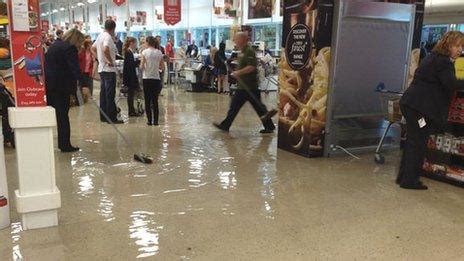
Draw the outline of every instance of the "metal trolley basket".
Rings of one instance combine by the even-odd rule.
[[[382,152],[382,148],[384,144],[386,138],[393,124],[401,123],[403,119],[399,103],[401,98],[403,94],[402,92],[391,91],[386,89],[384,84],[380,83],[376,88],[376,92],[378,92],[380,96],[382,110],[384,114],[386,121],[388,121],[388,125],[385,130],[382,136],[375,152],[375,157],[374,159],[377,164],[385,164],[385,158]]]

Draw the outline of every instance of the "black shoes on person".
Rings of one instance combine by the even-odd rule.
[[[229,129],[218,123],[213,123],[213,127],[214,126],[218,129],[225,132],[229,132]]]
[[[274,130],[276,129],[263,129],[259,132],[262,134],[270,134],[274,133]]]
[[[420,181],[414,184],[400,184],[400,187],[404,189],[419,190],[426,190],[429,188],[421,182]]]
[[[129,117],[140,117],[144,114],[139,113],[129,113]]]
[[[60,148],[61,152],[66,153],[76,152],[80,150],[80,148],[71,146],[67,146],[69,147]]]

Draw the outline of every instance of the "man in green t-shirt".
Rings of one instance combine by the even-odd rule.
[[[250,102],[254,109],[261,119],[264,126],[264,129],[259,132],[262,133],[271,133],[275,130],[275,126],[271,119],[277,112],[275,109],[268,111],[265,106],[261,101],[261,93],[259,89],[259,84],[257,66],[257,60],[255,52],[248,44],[248,34],[244,32],[240,32],[235,35],[234,41],[236,46],[241,52],[238,61],[239,63],[238,70],[234,71],[231,76],[237,79],[238,87],[232,99],[226,119],[220,123],[214,123],[214,126],[224,131],[228,131],[234,120],[241,108],[247,101]]]

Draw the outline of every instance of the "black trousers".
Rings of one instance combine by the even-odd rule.
[[[137,90],[137,88],[133,87],[129,87],[128,90],[128,96],[127,100],[128,104],[128,109],[129,115],[135,114],[136,113],[134,105],[134,100],[135,94]]]
[[[162,88],[161,85],[162,80],[148,79],[144,79],[143,82],[144,93],[145,103],[145,108],[148,122],[151,123],[158,124],[159,117],[158,98]]]
[[[258,115],[259,117],[264,116],[268,112],[266,107],[261,101],[261,94],[260,89],[247,91],[249,90],[238,89],[233,96],[231,102],[229,110],[226,118],[221,124],[222,127],[229,129],[237,115],[242,107],[247,101],[251,103],[252,106]],[[274,130],[275,126],[271,119],[270,119],[262,123],[266,129],[270,129]]]
[[[427,142],[430,135],[436,132],[435,124],[431,120],[425,119],[427,124],[424,128],[420,128],[418,121],[423,117],[419,112],[407,106],[402,105],[401,110],[406,121],[406,126],[407,136],[404,147],[399,173],[397,179],[397,183],[404,185],[413,185],[418,183],[421,175],[427,148]]]
[[[116,73],[110,72],[100,72],[101,83],[100,102],[100,106],[104,113],[113,121],[117,121],[117,110],[115,102],[116,88]],[[105,117],[102,114],[100,117],[102,121],[106,121]]]
[[[70,136],[70,124],[68,115],[70,107],[70,95],[62,93],[54,92],[47,92],[47,99],[48,105],[54,107],[56,114],[57,125],[58,139],[58,148],[63,149],[71,147]]]

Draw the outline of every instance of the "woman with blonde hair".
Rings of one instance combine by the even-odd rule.
[[[421,173],[426,151],[426,144],[430,135],[435,133],[444,131],[447,124],[448,110],[452,96],[458,89],[464,89],[464,85],[462,81],[457,81],[455,73],[454,62],[461,54],[463,50],[464,38],[464,34],[458,31],[450,31],[444,35],[442,39],[436,45],[431,54],[425,57],[416,71],[415,75],[410,87],[405,92],[400,102],[401,110],[406,121],[407,136],[399,173],[396,182],[403,188],[424,190],[428,187],[421,183],[420,178]]]
[[[124,63],[123,72],[123,83],[128,89],[128,100],[127,98],[128,105],[129,117],[137,117],[142,116],[135,111],[134,102],[134,97],[136,92],[139,88],[139,82],[136,70],[140,63],[135,59],[134,54],[137,42],[135,38],[131,37],[127,37],[123,46]]]
[[[72,146],[70,140],[70,126],[68,113],[70,105],[70,96],[76,93],[77,89],[77,81],[82,82],[78,56],[78,51],[81,47],[84,41],[84,35],[76,29],[72,29],[64,34],[62,41],[55,41],[46,54],[44,63],[47,101],[49,105],[55,108],[57,121],[58,137],[58,147],[63,152],[74,152],[80,149]]]
[[[91,51],[92,41],[90,40],[85,40],[83,44],[82,48],[79,53],[79,59],[80,69],[82,74],[81,91],[84,97],[84,102],[91,98],[93,94],[93,67],[95,59]]]

